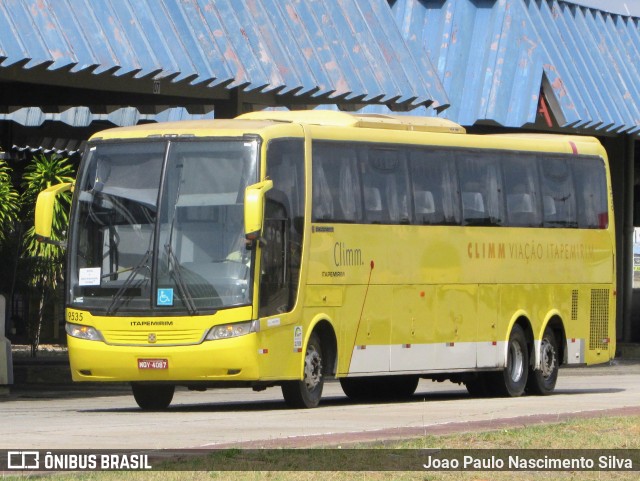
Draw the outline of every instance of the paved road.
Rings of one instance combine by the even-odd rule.
[[[338,383],[328,383],[321,408],[313,410],[290,410],[285,407],[278,387],[257,394],[248,389],[212,390],[202,393],[178,390],[170,409],[162,413],[140,411],[126,388],[116,385],[111,391],[101,387],[64,390],[13,390],[9,397],[0,398],[0,448],[20,449],[153,449],[237,446],[256,447],[296,447],[346,443],[353,441],[415,436],[430,433],[475,429],[499,425],[523,425],[565,419],[569,417],[602,415],[607,412],[640,415],[640,363],[625,363],[612,366],[561,370],[555,395],[545,397],[479,400],[470,398],[463,387],[450,383],[421,382],[415,396],[407,403],[354,404],[344,396]]]

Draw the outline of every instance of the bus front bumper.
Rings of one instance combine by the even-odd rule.
[[[179,346],[135,346],[109,345],[103,342],[80,339],[68,336],[69,357],[73,381],[112,382],[146,381],[165,382],[174,382],[253,381],[259,378],[258,348],[255,334],[250,334],[236,338],[207,341],[197,345]]]

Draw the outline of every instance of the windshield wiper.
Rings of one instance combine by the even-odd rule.
[[[110,272],[101,275],[99,278],[104,279],[108,277],[116,276],[121,274],[133,271],[143,266],[132,266],[134,267],[129,267]]]
[[[165,247],[169,262],[169,272],[175,280],[181,298],[186,308],[190,315],[195,315],[199,313],[194,303],[193,298],[181,273],[181,267],[169,243],[165,245]]]
[[[134,266],[126,270],[130,271],[129,275],[113,297],[111,302],[108,307],[106,313],[109,315],[116,311],[114,310],[119,304],[126,291],[131,285],[138,271],[144,268],[148,269],[151,276],[151,270],[149,264],[149,260],[151,256],[151,251],[148,249],[139,262]]]

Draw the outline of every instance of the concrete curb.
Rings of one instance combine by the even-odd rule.
[[[71,384],[72,382],[68,358],[44,358],[26,359],[14,358],[13,363],[14,385],[32,384]]]

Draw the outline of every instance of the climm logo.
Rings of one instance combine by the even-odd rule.
[[[471,259],[475,258],[478,259],[502,259],[506,258],[505,243],[483,243],[469,242],[467,250],[468,256]]]
[[[362,252],[360,248],[348,248],[344,242],[336,242],[334,245],[334,263],[336,267],[349,266],[359,266],[364,265],[362,258]]]

